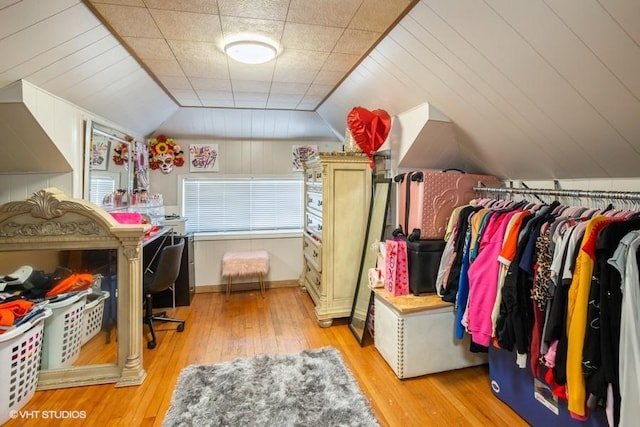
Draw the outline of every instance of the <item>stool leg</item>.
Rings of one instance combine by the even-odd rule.
[[[230,275],[228,276],[227,277],[226,295],[226,299],[228,300],[229,299],[231,287],[232,281],[231,275]]]
[[[265,294],[265,290],[263,276],[261,272],[257,274],[259,274],[259,280],[261,291],[262,296],[264,299]]]

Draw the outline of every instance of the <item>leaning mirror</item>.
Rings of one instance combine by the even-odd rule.
[[[359,273],[350,320],[349,327],[361,345],[363,344],[368,331],[367,327],[369,320],[370,305],[372,301],[372,292],[368,285],[369,277],[369,269],[375,267],[379,250],[379,244],[383,238],[388,207],[391,184],[391,179],[378,178],[374,182],[373,196],[371,200],[366,232]]]

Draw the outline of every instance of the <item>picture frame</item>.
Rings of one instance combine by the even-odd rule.
[[[219,172],[219,157],[218,144],[189,144],[189,162],[190,172]]]
[[[305,145],[292,145],[292,171],[302,171],[304,162],[313,157],[318,155],[318,145]]]
[[[89,159],[89,166],[91,170],[102,171],[107,171],[110,158],[110,143],[108,139],[104,138],[94,138],[91,145],[91,149]]]

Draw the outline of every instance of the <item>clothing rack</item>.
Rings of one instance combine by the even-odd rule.
[[[505,187],[490,187],[478,186],[473,189],[478,192],[482,192],[496,194],[521,194],[539,196],[552,196],[583,199],[582,198],[633,201],[640,201],[640,192],[606,191],[569,190],[561,189],[546,189]]]

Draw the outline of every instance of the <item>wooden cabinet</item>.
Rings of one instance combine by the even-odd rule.
[[[372,174],[368,158],[362,154],[332,153],[334,154],[322,154],[316,159],[306,162],[304,171],[305,175],[305,229],[303,241],[303,269],[300,281],[301,287],[307,291],[314,302],[317,319],[320,326],[327,327],[331,325],[334,318],[348,317],[351,311],[360,264],[371,196]]]

